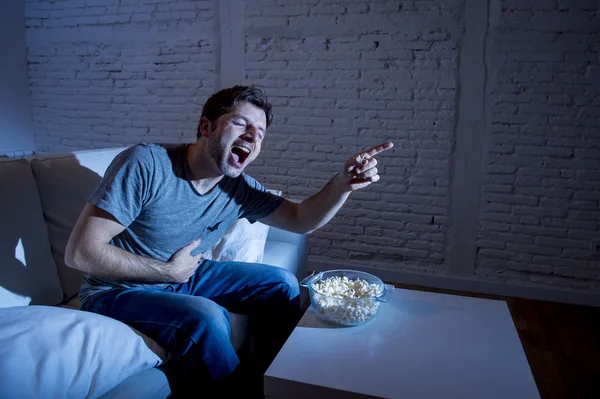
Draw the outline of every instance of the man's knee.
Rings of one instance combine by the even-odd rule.
[[[197,304],[188,308],[186,319],[187,328],[189,331],[191,339],[197,342],[208,337],[220,339],[229,339],[230,331],[230,320],[228,311],[224,308],[213,302],[204,298],[191,297]]]
[[[272,272],[273,273],[272,278],[277,284],[281,291],[285,293],[288,297],[290,299],[296,298],[299,294],[299,287],[298,280],[295,275],[286,269],[278,267],[273,267]]]

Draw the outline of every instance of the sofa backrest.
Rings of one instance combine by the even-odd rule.
[[[51,253],[47,231],[37,188],[29,163],[24,159],[1,159],[0,164],[0,186],[2,190],[0,197],[0,307],[35,305],[53,305],[62,301],[63,295],[56,268]]]
[[[94,150],[76,151],[69,153],[42,155],[36,155],[28,158],[39,193],[49,236],[51,252],[55,262],[65,298],[68,298],[78,293],[82,282],[82,273],[67,266],[64,261],[65,248],[71,232],[89,196],[99,182],[108,167],[114,158],[128,147],[120,147],[101,150]]]
[[[0,162],[0,184],[4,187],[10,187],[9,195],[0,196],[0,299],[0,307],[6,302],[11,306],[28,304],[27,297],[32,297],[31,304],[53,305],[78,294],[82,280],[82,273],[67,266],[64,261],[65,249],[71,232],[89,196],[97,185],[114,158],[127,147],[78,151],[56,154],[38,154],[20,160],[8,159]],[[267,240],[289,241],[305,253],[307,244],[300,245],[298,240],[307,238],[270,229]],[[21,236],[27,262],[27,273],[22,272],[23,263],[14,252]]]

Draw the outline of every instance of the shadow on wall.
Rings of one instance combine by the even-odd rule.
[[[24,159],[18,162],[0,163],[0,183],[5,189],[0,201],[1,238],[0,243],[0,287],[20,296],[31,297],[31,305],[41,304],[53,305],[78,293],[83,275],[75,270],[67,267],[64,262],[64,253],[69,236],[89,195],[100,181],[102,175],[81,164],[74,154],[66,153],[39,159],[33,158],[28,165]],[[5,292],[0,292],[3,304],[11,295]],[[22,305],[27,303],[24,298],[12,298]],[[56,276],[57,272],[62,288],[61,292]]]

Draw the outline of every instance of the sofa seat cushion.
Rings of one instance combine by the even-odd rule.
[[[23,306],[0,309],[0,398],[40,398],[52,395],[77,398],[96,398],[111,390],[123,380],[144,370],[158,366],[163,360],[147,346],[143,338],[127,325],[104,316],[85,311],[47,306]]]
[[[136,374],[126,379],[110,391],[100,397],[100,399],[163,399],[168,398],[171,392],[169,384],[166,375],[162,372],[160,368],[151,368]]]
[[[0,308],[12,306],[21,306],[30,304],[43,305],[55,305],[63,299],[62,291],[48,240],[48,234],[36,185],[29,163],[23,159],[0,160],[0,186],[3,190],[0,200]]]
[[[249,327],[249,320],[248,316],[230,312],[230,320],[231,332],[230,341],[235,350],[239,352],[247,342]],[[164,350],[153,340],[137,330],[136,331],[146,342],[147,346],[151,348],[154,352],[159,354],[163,358],[167,358],[168,356]],[[80,298],[76,296],[60,305],[60,307],[76,310],[80,309]]]

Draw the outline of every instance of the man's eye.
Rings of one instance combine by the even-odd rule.
[[[237,119],[238,120],[233,120],[233,123],[236,125],[240,126],[244,126],[246,125],[245,121]]]

